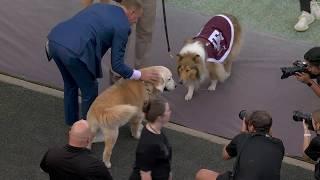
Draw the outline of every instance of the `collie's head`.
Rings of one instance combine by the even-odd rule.
[[[192,81],[196,81],[200,80],[200,72],[202,64],[202,61],[200,55],[193,53],[188,53],[184,54],[178,54],[177,57],[177,70],[179,77],[179,81],[181,84],[185,84]]]

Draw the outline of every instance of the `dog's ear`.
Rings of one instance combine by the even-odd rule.
[[[163,92],[165,88],[165,84],[166,86],[164,79],[161,77],[159,77],[156,82],[155,80],[154,83],[153,82],[155,89],[156,89],[160,91],[161,92]]]
[[[176,56],[177,62],[180,62],[182,59],[183,58],[181,54],[177,54]]]
[[[194,42],[193,39],[189,38],[184,41],[185,44],[189,44]]]
[[[201,59],[200,55],[196,54],[198,55],[196,55],[191,59],[196,63],[200,63]]]

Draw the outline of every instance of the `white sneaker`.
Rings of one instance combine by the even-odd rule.
[[[320,7],[318,2],[313,0],[310,2],[311,14],[318,20],[320,20]]]
[[[309,12],[302,11],[302,14],[298,17],[299,21],[297,23],[294,27],[295,30],[298,31],[306,31],[309,27],[310,24],[314,22],[315,18],[312,14],[308,13]]]
[[[101,130],[98,130],[93,140],[92,139],[92,143],[95,143],[104,142],[105,138],[104,135]]]

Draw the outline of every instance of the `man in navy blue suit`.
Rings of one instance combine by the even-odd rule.
[[[98,94],[98,84],[97,79],[102,77],[101,59],[110,47],[111,49],[111,61],[112,69],[126,79],[133,79],[147,81],[155,81],[160,76],[154,72],[143,72],[131,68],[124,64],[124,57],[126,46],[131,30],[130,25],[137,22],[138,18],[143,14],[142,6],[139,0],[123,0],[120,6],[103,3],[98,3],[90,6],[81,11],[71,18],[56,25],[51,31],[48,36],[47,51],[48,59],[53,58],[57,65],[62,75],[64,82],[64,100],[65,118],[66,124],[70,126],[79,119],[86,119],[87,112],[90,106]],[[79,118],[78,93],[79,87],[82,95],[81,112],[81,118]]]

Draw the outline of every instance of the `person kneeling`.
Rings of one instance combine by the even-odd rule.
[[[281,140],[273,137],[271,135],[272,118],[266,111],[253,111],[249,116],[248,112],[243,119],[241,133],[233,138],[229,144],[224,147],[223,152],[223,159],[226,160],[236,157],[234,165],[233,171],[228,171],[222,174],[202,168],[196,175],[196,180],[225,180],[229,179],[238,180],[280,180],[280,171],[284,153],[284,147]]]
[[[320,180],[320,162],[319,164],[320,156],[320,130],[320,108],[312,113],[311,119],[304,119],[303,122],[304,134],[304,138],[303,149],[306,156],[314,161],[317,161],[314,172],[315,179]],[[316,135],[311,141],[311,135],[310,130],[315,131]]]

